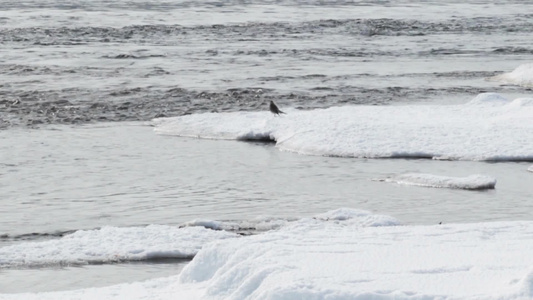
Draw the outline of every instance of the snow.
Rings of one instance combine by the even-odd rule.
[[[243,299],[385,299],[531,299],[533,295],[533,256],[529,254],[533,248],[533,222],[525,221],[419,226],[400,225],[393,217],[374,215],[368,212],[348,209],[340,209],[310,218],[305,218],[289,224],[279,229],[256,235],[233,239],[224,239],[205,244],[192,261],[179,275],[142,282],[117,285],[108,287],[49,293],[0,295],[0,299]]]
[[[529,167],[528,170],[528,171],[533,172],[533,165]]]
[[[517,85],[525,87],[533,87],[533,63],[529,63],[527,64],[523,64],[521,65],[511,72],[502,74],[489,78],[489,80],[494,81],[501,82],[506,84],[510,84]]]
[[[242,112],[197,114],[171,118],[156,119],[152,122],[157,133],[162,134],[211,139],[250,140],[273,140],[279,149],[307,155],[316,155],[342,157],[388,158],[405,157],[464,160],[517,161],[533,161],[533,98],[521,98],[510,101],[500,95],[492,93],[485,93],[479,95],[469,102],[461,105],[416,105],[394,106],[349,106],[303,111],[280,107],[289,114],[278,117],[266,112]]]
[[[448,188],[472,190],[495,189],[496,179],[492,177],[484,175],[470,175],[466,177],[454,177],[415,173],[408,173],[399,175],[382,180],[388,182],[393,182],[401,184],[441,188]]]
[[[182,228],[160,225],[151,225],[144,227],[131,227],[127,228],[107,227],[95,230],[82,230],[55,240],[22,243],[0,248],[0,267],[33,267],[55,265],[71,265],[93,263],[103,263],[146,260],[161,258],[192,258],[201,248],[206,243],[216,239],[235,238],[237,234],[221,231],[215,231],[199,227],[190,227]]]

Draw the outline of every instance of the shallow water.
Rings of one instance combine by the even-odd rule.
[[[533,191],[527,163],[504,162],[500,163],[425,160],[421,159],[358,159],[305,156],[280,151],[270,143],[203,140],[156,135],[151,127],[138,124],[101,124],[80,127],[56,126],[51,129],[20,129],[0,132],[2,153],[19,153],[15,156],[4,158],[2,199],[11,199],[2,205],[6,217],[0,221],[0,232],[29,239],[28,233],[60,233],[71,230],[96,228],[107,225],[128,226],[147,224],[180,224],[193,219],[232,220],[252,219],[260,213],[266,216],[291,217],[308,216],[340,207],[354,207],[394,216],[409,224],[435,224],[439,222],[472,222],[496,220],[516,220],[532,218],[533,213],[527,200]],[[470,191],[413,187],[373,181],[401,173],[427,173],[461,177],[473,174],[485,174],[497,178],[496,190]]]
[[[457,104],[467,102],[480,92],[497,92],[508,98],[531,97],[531,90],[485,80],[531,61],[532,4],[528,1],[373,1],[171,1],[66,1],[8,0],[0,5],[0,246],[58,238],[79,229],[150,224],[179,225],[192,219],[251,220],[261,216],[292,219],[342,207],[351,207],[394,216],[406,224],[427,224],[531,219],[533,187],[529,163],[496,163],[393,159],[374,160],[304,156],[279,151],[273,144],[189,139],[157,135],[144,122],[156,117],[215,111],[264,110],[271,99],[281,106],[308,109],[345,105]],[[134,281],[178,273],[184,263],[152,262],[31,269],[0,269],[0,293],[70,289]],[[477,173],[493,176],[498,180],[494,190],[480,191],[422,188],[372,180],[409,172],[462,177]]]
[[[71,290],[90,287],[100,287],[132,281],[141,281],[156,277],[162,277],[174,275],[181,271],[188,261],[178,260],[162,261],[158,262],[144,263],[128,262],[130,263],[75,266],[56,267],[52,268],[26,269],[14,269],[0,270],[0,275],[2,278],[1,292],[6,293],[29,292],[43,292],[61,290]],[[49,280],[52,274],[54,280]]]

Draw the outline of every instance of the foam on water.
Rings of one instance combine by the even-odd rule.
[[[387,158],[404,157],[464,160],[521,161],[533,161],[533,98],[524,98],[508,101],[498,94],[487,93],[478,95],[471,102],[461,105],[356,106],[337,107],[307,111],[287,109],[288,114],[281,117],[274,116],[267,112],[244,112],[199,114],[172,118],[154,119],[156,133],[191,137],[215,139],[256,140],[273,140],[279,149],[303,154],[345,157]]]
[[[131,227],[127,228],[107,227],[95,230],[81,230],[54,240],[35,242],[26,242],[0,248],[0,267],[33,267],[57,265],[72,265],[94,263],[106,263],[148,260],[166,258],[191,258],[201,249],[204,244],[217,239],[234,238],[239,235],[223,231],[216,231],[198,227],[179,228],[170,226],[158,225],[151,225],[144,227]]]
[[[496,179],[492,177],[484,175],[472,175],[465,177],[455,177],[443,176],[428,174],[422,174],[410,173],[395,176],[391,178],[387,178],[382,181],[393,182],[401,184],[430,187],[443,188],[449,188],[471,190],[475,190],[494,189],[496,184]]]
[[[505,73],[489,78],[489,80],[501,82],[507,84],[512,84],[521,86],[526,87],[533,87],[533,63],[530,63],[521,65],[511,72]]]
[[[340,209],[310,218],[302,219],[274,231],[236,239],[225,239],[206,244],[180,275],[134,283],[72,291],[32,294],[0,295],[0,299],[233,299],[445,299],[530,299],[533,295],[533,256],[529,255],[533,242],[533,222],[501,222],[466,224],[451,224],[427,226],[399,226],[397,221],[390,217],[374,215],[368,212],[348,209]]]

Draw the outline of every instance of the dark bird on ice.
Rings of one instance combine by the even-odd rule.
[[[286,114],[285,112],[281,111],[273,101],[270,101],[270,110],[273,114],[277,115],[282,114]]]

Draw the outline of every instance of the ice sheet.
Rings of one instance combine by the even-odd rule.
[[[273,140],[279,149],[309,155],[349,157],[383,158],[406,157],[463,160],[490,160],[499,161],[514,160],[533,161],[533,98],[522,98],[509,101],[500,95],[492,93],[483,93],[464,105],[416,105],[394,106],[351,106],[303,111],[282,107],[289,114],[278,117],[266,112],[244,112],[196,114],[172,118],[154,119],[156,133],[190,137],[213,139],[257,140]]]

